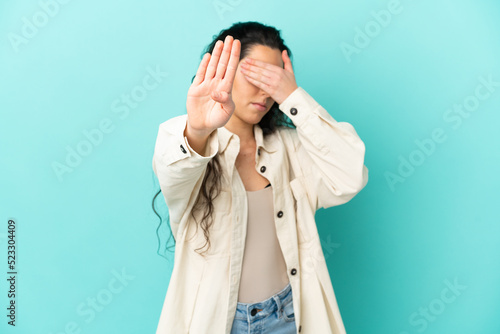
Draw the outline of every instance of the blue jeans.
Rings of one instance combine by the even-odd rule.
[[[254,303],[244,303],[238,302],[232,327],[231,334],[265,334],[269,333],[280,334],[296,334],[296,329],[295,318],[293,306],[293,296],[290,282],[283,290],[263,301]]]

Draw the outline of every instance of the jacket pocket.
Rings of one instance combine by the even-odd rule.
[[[182,314],[178,313],[179,317],[185,317],[189,314],[189,329],[187,333],[200,333],[199,326],[196,321],[195,316],[199,311],[199,309],[204,307],[205,304],[206,303],[200,300],[200,292],[205,275],[207,263],[205,260],[202,260],[202,263],[198,269],[200,274],[197,276],[198,281],[196,285],[196,292],[194,296],[190,313]]]
[[[226,324],[227,306],[227,299],[230,287],[229,278],[230,256],[220,258],[213,258],[205,261],[205,265],[198,291],[196,301],[193,312],[189,334],[223,334]]]
[[[222,210],[218,209],[219,205],[214,203],[214,210],[212,213],[212,217],[208,217],[206,222],[211,224],[208,230],[208,235],[210,243],[207,242],[203,228],[201,224],[203,217],[206,213],[205,208],[193,212],[195,219],[191,216],[191,211],[189,214],[186,230],[186,239],[185,241],[192,251],[202,255],[207,259],[211,257],[223,257],[228,256],[230,252],[231,232],[231,213],[230,208]],[[224,199],[222,196],[220,200]]]
[[[304,183],[304,176],[300,176],[290,181],[290,185],[295,202],[295,212],[299,246],[308,246],[313,239],[313,237],[317,232],[314,215],[308,199],[307,192]]]

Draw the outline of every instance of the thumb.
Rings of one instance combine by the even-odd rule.
[[[221,104],[222,109],[223,109],[230,114],[231,110],[234,110],[234,103],[232,99],[230,94],[224,91],[220,91],[219,93],[218,91],[219,96],[220,96],[217,101]]]
[[[223,104],[226,102],[227,102],[228,95],[226,92],[222,91],[213,91],[212,94],[213,99],[218,102],[222,104]]]
[[[211,94],[212,99],[217,102],[221,102],[221,99],[222,97],[220,92],[214,90]]]

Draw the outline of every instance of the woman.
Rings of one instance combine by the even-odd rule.
[[[170,119],[160,125],[153,160],[153,167],[169,210],[170,225],[176,242],[174,266],[156,333],[226,333],[345,333],[323,254],[314,219],[315,210],[348,202],[367,184],[368,170],[364,164],[365,146],[350,123],[336,121],[302,88],[297,85],[287,47],[276,29],[256,22],[236,23],[220,33],[209,46],[202,59],[187,95],[187,113]],[[197,251],[208,244],[204,252]]]

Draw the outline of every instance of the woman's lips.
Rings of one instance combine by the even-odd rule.
[[[252,103],[253,106],[260,111],[265,111],[267,109],[266,106],[262,105],[258,103]]]

